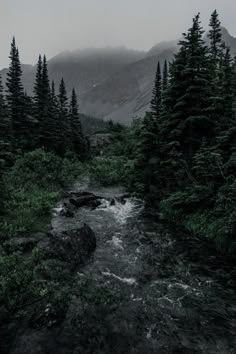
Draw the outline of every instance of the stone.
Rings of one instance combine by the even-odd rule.
[[[70,217],[74,217],[74,212],[71,210],[70,205],[69,205],[66,203],[65,202],[61,211],[60,210],[60,214],[61,216]]]
[[[78,208],[78,207],[82,207],[88,205],[89,205],[90,202],[93,201],[101,199],[102,198],[93,194],[89,194],[87,195],[76,197],[70,198],[69,201],[72,205]]]
[[[78,228],[66,231],[61,232],[55,231],[50,232],[47,237],[40,241],[37,246],[41,250],[44,255],[45,259],[55,259],[59,260],[68,264],[70,268],[74,268],[85,263],[89,257],[94,251],[96,247],[96,238],[94,233],[90,227],[86,224],[81,224]]]

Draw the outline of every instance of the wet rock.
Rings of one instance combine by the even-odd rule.
[[[72,211],[70,206],[66,203],[65,202],[61,211],[60,210],[60,214],[61,216],[70,217],[74,217],[74,215],[73,211]]]
[[[115,198],[118,203],[120,203],[124,205],[127,201],[127,199],[131,196],[129,194],[126,194],[119,196]]]
[[[87,203],[86,207],[88,207],[92,209],[93,210],[100,206],[102,204],[100,200],[98,199],[94,200],[93,200]]]
[[[110,202],[110,206],[114,206],[117,203],[119,203],[123,205],[126,204],[128,197],[129,199],[129,194],[123,194],[125,195],[118,196],[114,198],[112,198]]]
[[[110,202],[110,206],[114,206],[116,203],[116,201],[114,197]]]
[[[37,246],[43,253],[45,258],[50,259],[56,259],[64,262],[68,264],[71,269],[79,265],[84,264],[91,254],[92,254],[96,247],[96,240],[95,235],[91,228],[86,224],[84,224],[79,227],[75,229],[70,230],[61,232],[53,231],[49,233],[47,237],[40,241]]]
[[[74,196],[74,197],[69,199],[69,202],[74,206],[78,208],[81,207],[89,205],[91,205],[92,200],[93,201],[96,201],[102,198],[93,194],[86,194],[88,195],[78,196]]]

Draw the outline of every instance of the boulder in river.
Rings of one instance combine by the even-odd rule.
[[[50,232],[47,237],[42,240],[38,243],[38,247],[44,254],[45,258],[50,259],[56,259],[69,264],[70,269],[75,267],[85,263],[86,261],[96,248],[96,238],[94,233],[90,227],[86,224],[81,224],[78,228],[66,231],[61,232],[55,231]]]
[[[95,195],[91,193],[92,194],[89,194],[77,196],[76,195],[69,199],[69,202],[74,206],[78,208],[78,207],[89,206],[93,206],[99,203],[92,204],[94,203],[90,203],[94,201],[100,201],[98,200],[102,198],[100,197]]]
[[[67,204],[69,203],[64,203],[63,206],[62,211],[61,209],[60,214],[61,216],[70,217],[74,217],[74,213],[71,209],[70,205]]]

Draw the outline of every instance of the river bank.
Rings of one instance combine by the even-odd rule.
[[[210,244],[191,237],[181,230],[162,223],[155,217],[146,214],[141,201],[128,196],[123,189],[111,188],[93,188],[86,186],[82,191],[99,197],[100,203],[96,206],[73,207],[73,217],[64,216],[61,212],[64,203],[68,203],[74,193],[81,192],[81,184],[58,204],[52,219],[52,229],[59,233],[75,229],[82,223],[87,224],[96,235],[96,249],[86,264],[74,273],[70,299],[64,315],[61,320],[57,320],[50,326],[42,325],[37,328],[28,325],[17,334],[11,353],[17,354],[72,353],[145,353],[221,353],[234,353],[235,347],[236,320],[235,275],[235,261],[233,257],[226,259],[217,253]]]

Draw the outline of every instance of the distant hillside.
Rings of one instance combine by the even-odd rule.
[[[74,86],[79,96],[80,106],[81,111],[87,116],[120,122],[127,124],[131,122],[132,118],[143,116],[149,107],[154,80],[155,73],[158,60],[163,64],[164,60],[171,61],[178,47],[177,40],[159,43],[146,52],[131,50],[123,47],[115,48],[98,48],[63,52],[51,59],[48,63],[50,78],[54,80],[57,87],[62,76],[64,77],[69,95]],[[28,65],[23,65],[23,83],[27,92],[31,94],[35,76],[35,67]],[[223,26],[222,28],[223,38],[227,46],[231,46],[231,51],[233,55],[236,53],[236,38],[231,35]],[[0,71],[4,82],[6,77],[7,69]],[[207,35],[205,35],[206,42],[209,43]]]
[[[119,72],[113,75],[103,83],[92,90],[82,97],[81,106],[81,110],[90,115],[107,120],[113,119],[112,120],[126,124],[129,124],[133,118],[142,116],[148,108],[151,96],[151,92],[153,87],[156,68],[158,59],[162,65],[165,59],[169,61],[173,59],[174,53],[172,50],[166,50],[157,56],[147,57],[135,63],[129,65]]]
[[[62,76],[66,82],[68,93],[74,87],[79,94],[82,95],[95,87],[95,86],[100,84],[107,79],[113,74],[130,64],[141,59],[145,56],[145,52],[127,49],[123,47],[113,48],[107,48],[89,49],[79,50],[71,52],[63,52],[48,61],[48,66],[50,78],[55,81],[56,88],[58,86]],[[27,92],[31,93],[32,91],[35,75],[36,68],[29,65],[23,65],[23,76],[22,78],[24,86]],[[7,70],[3,69],[0,73],[2,73],[3,80],[4,82]]]

